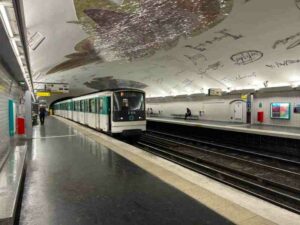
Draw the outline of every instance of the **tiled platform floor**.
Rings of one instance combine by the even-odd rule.
[[[166,224],[174,225],[179,224],[191,225],[202,224],[234,224],[226,218],[154,176],[97,142],[55,118],[51,117],[46,120],[45,126],[38,126],[34,128],[34,138],[30,144],[31,148],[28,153],[29,159],[20,218],[20,225],[44,225],[105,224],[109,225],[120,224],[140,225],[145,224],[161,225]]]

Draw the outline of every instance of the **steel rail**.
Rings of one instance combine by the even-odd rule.
[[[155,135],[147,134],[147,136],[151,136],[151,137],[166,141],[171,142],[175,144],[181,145],[186,147],[201,151],[210,153],[211,154],[220,155],[220,156],[229,158],[234,159],[239,161],[244,162],[251,164],[254,164],[258,166],[267,168],[275,171],[279,171],[285,173],[287,173],[287,175],[291,174],[299,177],[298,179],[300,180],[300,173],[284,169],[281,168],[268,165],[259,162],[248,160],[250,159],[238,158],[238,157],[223,153],[208,149],[205,148],[179,142],[177,141],[164,138]]]
[[[160,148],[152,146],[148,143],[144,143],[142,140],[137,143],[144,148],[143,149],[172,161],[214,179],[231,186],[263,199],[267,201],[271,202],[276,205],[283,207],[299,214],[300,214],[300,209],[293,206],[293,204],[287,204],[286,202],[294,201],[295,205],[299,205],[300,198],[295,197],[281,192],[261,185],[254,182],[238,176],[231,172],[232,174],[220,170],[220,166],[222,170],[223,168],[219,165],[214,165],[214,163],[208,163],[198,159],[196,162],[192,156],[192,159],[188,159],[186,155],[178,152],[173,153],[173,150],[164,150]],[[279,201],[274,199],[274,197],[285,200],[285,201]],[[249,186],[253,189],[249,190],[245,185]],[[257,192],[257,190],[263,192],[263,194]],[[199,161],[203,162],[200,165]],[[240,186],[243,184],[245,186]],[[202,164],[205,163],[206,165]]]
[[[300,166],[300,161],[290,160],[290,159],[278,157],[266,154],[259,153],[254,151],[250,151],[245,149],[238,148],[220,144],[210,142],[182,136],[171,134],[166,133],[158,131],[151,130],[147,130],[147,132],[154,133],[161,135],[163,135],[186,141],[194,142],[197,143],[214,147],[219,147],[221,148],[230,150],[247,154],[257,156],[274,160],[282,162],[289,164],[293,164],[296,166]]]

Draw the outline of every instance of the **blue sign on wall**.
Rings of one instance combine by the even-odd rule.
[[[14,125],[15,127],[14,108],[14,102],[11,100],[8,101],[9,117],[9,134],[10,136],[14,136],[14,132],[15,130]]]

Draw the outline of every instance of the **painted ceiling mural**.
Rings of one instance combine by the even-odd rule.
[[[220,88],[227,90],[254,88],[300,84],[300,31],[299,27],[300,17],[300,0],[294,0],[106,0],[53,0],[49,1],[25,0],[24,7],[28,39],[32,40],[39,34],[41,41],[36,48],[30,49],[30,59],[34,82],[65,82],[70,84],[71,96],[109,88],[118,88],[130,87],[144,89],[149,97],[198,93],[207,92],[207,88]]]

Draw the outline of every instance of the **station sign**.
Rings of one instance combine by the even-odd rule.
[[[39,97],[50,97],[51,95],[51,93],[49,92],[36,92],[36,95]]]
[[[208,95],[211,96],[222,96],[222,89],[218,88],[210,88],[208,91]]]
[[[247,101],[248,95],[247,94],[245,95],[241,95],[241,99],[245,101]]]
[[[40,32],[37,32],[35,33],[30,37],[28,41],[28,45],[32,50],[36,50],[39,46],[45,39],[45,35],[44,37]]]
[[[69,93],[69,84],[52,84],[48,83],[50,84],[45,84],[45,91],[53,93],[59,93],[57,94],[61,93],[63,94],[65,93]]]

